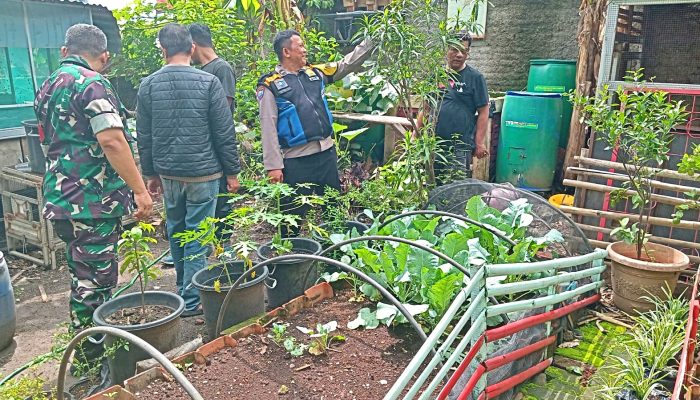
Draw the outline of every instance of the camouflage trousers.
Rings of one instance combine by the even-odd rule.
[[[116,257],[116,249],[121,229],[121,220],[117,218],[103,219],[54,220],[53,224],[57,234],[66,244],[66,256],[71,279],[70,309],[72,330],[77,332],[92,325],[92,318],[94,310],[110,298],[112,289],[116,287],[118,280],[118,267]]]

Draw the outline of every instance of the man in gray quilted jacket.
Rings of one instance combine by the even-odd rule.
[[[178,291],[185,301],[184,317],[202,314],[198,290],[191,283],[191,278],[198,271],[206,266],[205,248],[196,241],[182,245],[174,236],[183,231],[196,229],[205,218],[214,216],[220,178],[225,177],[228,192],[236,192],[240,186],[236,176],[240,170],[239,159],[232,116],[221,82],[213,75],[190,66],[191,56],[195,46],[186,26],[172,23],[162,28],[158,35],[158,41],[167,65],[143,80],[138,90],[137,124],[138,146],[143,175],[147,177],[147,187],[151,193],[163,193],[165,202],[167,223],[170,246],[176,269]]]

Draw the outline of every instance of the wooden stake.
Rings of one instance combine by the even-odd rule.
[[[634,329],[631,325],[609,316],[605,314],[594,311],[593,310],[593,314],[597,317],[602,320],[613,324],[618,325],[627,329]]]
[[[42,284],[39,284],[38,287],[42,300],[42,302],[46,303],[47,301],[48,303],[49,299]]]

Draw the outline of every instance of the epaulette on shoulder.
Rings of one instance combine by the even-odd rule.
[[[263,86],[270,87],[272,83],[273,82],[278,79],[280,79],[283,77],[278,73],[274,72],[262,76],[259,80],[258,82],[258,86]]]
[[[325,75],[328,76],[332,76],[337,72],[338,66],[337,62],[329,62],[331,63],[317,64],[312,64],[311,67],[320,71]]]

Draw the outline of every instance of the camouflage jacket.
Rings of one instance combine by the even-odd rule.
[[[128,141],[134,141],[126,128],[125,111],[109,81],[100,74],[92,70],[87,62],[79,56],[70,56],[61,60],[61,65],[42,85],[36,96],[34,107],[39,125],[39,133],[42,143],[47,147],[47,170],[43,182],[44,205],[43,214],[46,219],[78,219],[119,218],[131,211],[131,193],[126,184],[111,166],[97,140],[96,134],[110,128],[119,128],[123,130]]]

